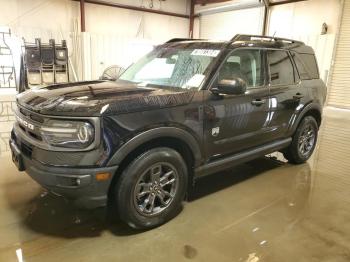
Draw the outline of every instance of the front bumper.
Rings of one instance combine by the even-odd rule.
[[[108,191],[112,180],[118,166],[105,167],[99,168],[64,167],[60,167],[45,165],[35,160],[30,158],[21,152],[21,148],[12,138],[10,141],[10,147],[12,150],[13,160],[19,168],[20,171],[21,169],[15,161],[20,161],[23,170],[42,186],[51,192],[65,197],[73,201],[77,206],[90,209],[105,206],[107,202]],[[97,181],[95,175],[101,173],[110,173],[109,179],[102,181]]]

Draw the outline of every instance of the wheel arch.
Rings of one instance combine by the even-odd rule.
[[[307,105],[303,108],[303,109],[299,114],[296,119],[292,127],[292,134],[294,133],[302,119],[307,116],[313,116],[315,119],[318,125],[318,127],[320,127],[322,120],[322,108],[321,106],[317,104],[312,103]]]
[[[189,132],[179,128],[169,127],[160,127],[158,128],[152,129],[139,134],[126,143],[112,156],[107,165],[109,166],[118,165],[117,171],[112,180],[109,191],[109,195],[113,193],[113,188],[117,181],[123,169],[131,163],[137,156],[150,149],[157,147],[169,147],[179,152],[184,159],[188,167],[188,190],[193,183],[194,169],[200,164],[202,156],[200,146],[196,139]]]

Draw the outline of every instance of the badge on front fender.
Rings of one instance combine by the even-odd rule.
[[[220,131],[220,128],[218,127],[214,127],[216,128],[212,128],[212,136],[216,137],[216,135],[217,137]]]

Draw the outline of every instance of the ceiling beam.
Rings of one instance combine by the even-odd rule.
[[[282,5],[287,4],[299,2],[306,1],[308,0],[285,0],[287,1],[274,2],[270,2],[270,4],[268,5],[273,6]]]
[[[270,1],[268,0],[262,0],[263,4],[264,2],[265,7],[269,7],[270,3]]]
[[[85,3],[100,5],[105,6],[113,7],[118,8],[131,10],[136,11],[152,13],[157,14],[170,16],[184,18],[189,18],[189,15],[177,13],[163,11],[161,10],[152,9],[141,7],[129,5],[127,5],[111,2],[99,0],[84,0]],[[74,1],[80,2],[80,0],[71,0]]]
[[[195,4],[204,5],[209,4],[218,3],[230,1],[232,0],[194,0],[195,2]]]

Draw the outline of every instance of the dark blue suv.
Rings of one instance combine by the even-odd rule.
[[[18,95],[16,118],[10,141],[13,159],[20,171],[25,171],[35,180],[50,191],[73,200],[76,204],[88,208],[104,206],[108,203],[114,207],[121,219],[134,228],[151,228],[166,222],[178,213],[190,187],[199,178],[275,151],[281,151],[290,162],[297,164],[305,162],[311,155],[315,147],[323,106],[326,96],[326,86],[320,78],[313,49],[300,41],[270,37],[246,35],[237,35],[230,41],[215,41],[184,39],[173,39],[158,47],[127,69],[117,81],[94,81],[55,85],[27,91]]]

